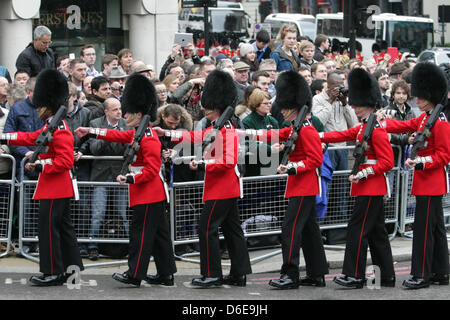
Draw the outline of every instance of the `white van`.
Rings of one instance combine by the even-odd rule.
[[[264,23],[271,23],[271,38],[274,39],[276,38],[283,24],[289,24],[294,25],[297,29],[297,36],[305,36],[309,37],[314,42],[316,35],[316,26],[315,17],[311,15],[299,14],[279,13],[275,13],[269,15],[265,18]]]

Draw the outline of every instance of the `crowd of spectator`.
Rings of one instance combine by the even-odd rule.
[[[0,129],[6,132],[38,130],[43,126],[32,103],[32,99],[35,80],[40,71],[46,68],[56,68],[68,79],[70,89],[68,123],[72,131],[81,126],[105,127],[120,130],[127,130],[122,117],[121,99],[128,76],[134,73],[141,73],[150,79],[155,87],[159,104],[158,119],[154,124],[165,128],[191,130],[204,128],[208,125],[201,108],[201,96],[206,77],[216,68],[229,73],[233,79],[238,92],[233,123],[236,127],[251,129],[264,129],[281,128],[289,125],[272,108],[276,95],[275,83],[278,75],[285,70],[294,70],[302,75],[310,86],[314,98],[311,118],[318,131],[344,130],[359,124],[353,109],[348,105],[345,90],[348,73],[355,68],[363,68],[377,77],[383,99],[380,103],[384,110],[396,111],[386,114],[404,120],[418,115],[414,100],[409,93],[409,74],[417,62],[404,53],[400,61],[389,62],[390,57],[375,46],[374,57],[362,57],[359,53],[355,59],[350,59],[347,51],[335,47],[329,37],[319,34],[314,40],[299,36],[293,26],[283,25],[277,38],[272,40],[266,30],[259,31],[253,43],[241,43],[236,54],[231,54],[218,46],[212,48],[210,56],[200,56],[192,44],[182,48],[177,43],[169,50],[167,59],[159,72],[151,65],[134,56],[130,49],[125,48],[116,53],[107,53],[98,58],[94,45],[88,44],[81,49],[79,57],[60,56],[56,61],[51,47],[51,30],[44,26],[35,27],[33,40],[17,58],[16,65],[17,70],[12,79],[4,66],[0,70]],[[123,146],[103,141],[81,141],[75,137],[74,151],[79,180],[90,181],[112,181],[119,172],[121,166],[105,160],[91,162],[80,159],[82,155],[118,156],[123,154]],[[82,205],[91,215],[89,236],[96,237],[105,214],[108,187],[96,187],[91,196],[97,203],[91,209],[88,202]],[[185,165],[174,165],[165,154],[165,170],[171,181],[179,182],[202,179],[200,169]],[[20,162],[24,157],[31,158],[34,147],[9,147],[2,145],[0,153],[11,153],[17,160],[17,178],[36,179],[34,173],[20,172]],[[348,168],[348,150],[330,150],[323,165],[332,170],[344,170]],[[276,174],[276,168],[270,169],[270,164],[262,164],[258,162],[246,165],[245,176],[263,174]],[[94,242],[82,251],[94,261],[98,258],[98,246]],[[270,155],[271,146],[267,144],[246,147],[246,160],[261,148],[265,148]],[[406,137],[396,137],[391,141],[403,147],[412,141]],[[6,177],[12,173],[1,161],[0,166],[0,177]],[[125,221],[126,203],[117,210]],[[170,150],[173,146],[161,137],[164,150]],[[101,61],[101,70],[96,70],[94,65]],[[338,195],[338,199],[344,199],[344,195]],[[345,206],[345,201],[339,205]]]

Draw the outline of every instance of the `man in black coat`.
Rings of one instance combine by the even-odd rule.
[[[37,26],[34,30],[34,37],[33,42],[28,45],[19,55],[16,61],[16,69],[19,70],[25,71],[32,77],[37,76],[42,69],[55,69],[56,67],[54,54],[52,49],[48,47],[52,44],[51,37],[52,34],[49,28],[45,26]]]
[[[124,223],[124,229],[128,237],[128,222],[126,216],[128,202],[127,199],[127,190],[122,188],[113,190],[111,187],[103,186],[95,186],[93,190],[91,207],[92,211],[92,216],[89,234],[89,238],[98,238],[101,225],[106,215],[108,192],[114,192],[114,211],[119,213]],[[121,105],[120,101],[115,98],[109,98],[104,101],[105,111],[105,115],[99,118],[90,121],[89,126],[95,128],[103,128],[119,130],[130,130],[122,116]],[[122,165],[122,161],[112,160],[96,160],[92,163],[90,181],[104,181],[113,182],[120,172]],[[91,153],[95,156],[123,156],[126,147],[124,144],[95,139],[90,139],[88,142]],[[88,247],[89,255],[89,259],[94,260],[98,260],[98,247],[96,243],[90,243]]]

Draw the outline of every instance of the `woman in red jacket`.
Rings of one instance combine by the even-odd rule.
[[[116,180],[122,184],[129,184],[129,204],[133,212],[130,228],[130,239],[128,263],[129,269],[122,274],[117,273],[113,274],[114,280],[139,287],[142,279],[151,284],[160,284],[173,287],[176,268],[170,234],[170,229],[165,207],[168,196],[166,187],[161,171],[161,142],[151,126],[148,126],[140,143],[140,148],[136,154],[136,159],[129,167],[130,173],[123,175],[118,175]],[[145,114],[153,114],[156,110],[156,93],[152,84],[144,75],[134,74],[129,77],[123,96],[123,104],[127,126],[137,128]],[[95,138],[113,142],[132,144],[136,130],[122,131],[105,129],[81,127],[74,132],[81,137],[87,134]],[[151,254],[154,256],[157,270],[157,276],[146,276]]]
[[[442,111],[431,130],[431,135],[425,138],[425,147],[419,150],[415,159],[407,158],[405,165],[410,169],[414,169],[413,184],[411,194],[416,196],[416,209],[414,219],[414,234],[412,250],[411,278],[402,282],[406,288],[415,289],[427,287],[431,284],[449,285],[449,270],[448,245],[442,207],[442,196],[449,192],[448,173],[446,167],[450,160],[450,125]],[[436,105],[445,101],[447,97],[447,84],[445,76],[439,67],[429,63],[419,63],[414,69],[412,75],[411,94],[416,97],[419,109],[423,112],[419,117],[407,121],[387,120],[382,124],[389,133],[402,133],[423,131],[428,120]]]
[[[62,285],[67,279],[69,275],[65,273],[69,266],[78,266],[80,271],[84,269],[77,243],[75,232],[70,216],[70,200],[75,194],[70,172],[74,164],[73,136],[65,120],[62,120],[52,135],[53,139],[48,144],[48,150],[39,155],[39,160],[33,163],[27,163],[25,169],[40,172],[33,199],[39,200],[39,259],[41,276],[32,276],[29,281],[35,286],[49,286]],[[46,69],[40,73],[36,81],[33,99],[33,105],[38,108],[39,118],[46,123],[41,129],[34,132],[21,132],[2,134],[1,139],[6,139],[10,145],[34,146],[36,140],[43,131],[48,129],[50,121],[64,103],[69,94],[67,82],[63,75],[56,70]]]
[[[246,275],[252,273],[246,243],[240,223],[237,199],[242,196],[242,188],[237,164],[238,156],[239,138],[231,122],[227,121],[225,125],[220,129],[213,143],[208,147],[204,156],[205,160],[205,174],[203,198],[204,206],[199,225],[199,235],[201,268],[200,272],[203,277],[193,279],[191,285],[201,287],[216,287],[224,284],[240,286],[246,286]],[[229,74],[215,70],[207,77],[204,88],[201,102],[205,112],[205,118],[214,124],[228,106],[234,107],[235,103],[236,91],[233,81]],[[171,137],[173,141],[191,144],[202,144],[205,138],[212,133],[212,126],[202,131],[169,131],[158,129],[158,134]],[[230,256],[231,262],[230,275],[223,277],[222,273],[218,229],[221,226]],[[198,166],[197,161],[191,165]]]
[[[351,183],[350,196],[356,196],[354,209],[347,228],[347,239],[342,276],[335,277],[334,282],[340,285],[351,288],[362,288],[365,282],[367,248],[370,247],[373,264],[379,266],[381,270],[381,286],[395,287],[395,275],[392,254],[388,234],[385,227],[383,196],[389,191],[385,173],[392,169],[394,162],[393,153],[387,133],[377,122],[373,131],[372,135],[368,141],[369,149],[364,154],[366,160],[359,168],[358,174],[348,176]],[[362,69],[358,68],[351,71],[348,78],[349,90],[349,103],[353,108],[357,116],[361,120],[361,124],[345,131],[336,131],[321,133],[322,142],[362,141],[362,137],[370,115],[375,109],[381,98],[379,86],[375,78]]]

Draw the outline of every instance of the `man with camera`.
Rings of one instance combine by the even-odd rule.
[[[346,130],[358,124],[358,120],[353,109],[347,104],[347,94],[348,90],[344,87],[344,80],[338,72],[332,71],[327,75],[327,89],[318,94],[313,97],[312,108],[312,112],[314,116],[318,117],[324,126],[325,132]],[[333,171],[340,170],[348,170],[348,150],[343,149],[337,150],[329,150],[330,159],[333,167]],[[339,199],[338,212],[340,215],[345,213],[346,202],[342,200],[346,197],[344,188],[338,188],[340,194],[335,195]],[[341,148],[346,146],[345,142],[331,143],[329,147],[339,147]]]

